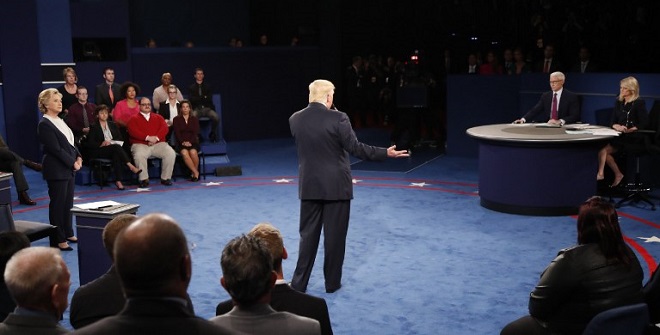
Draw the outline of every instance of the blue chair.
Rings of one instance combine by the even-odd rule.
[[[643,303],[619,307],[604,311],[595,316],[589,323],[582,335],[619,335],[623,334],[630,335],[643,335],[646,329],[649,325],[649,318],[647,305]]]

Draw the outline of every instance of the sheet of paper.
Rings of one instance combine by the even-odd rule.
[[[113,201],[97,201],[99,202],[94,202],[79,204],[74,205],[74,207],[87,210],[92,209],[96,209],[114,206],[116,205],[120,205],[120,203]]]

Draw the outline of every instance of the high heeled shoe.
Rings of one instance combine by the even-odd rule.
[[[121,182],[120,181],[116,181],[115,183],[117,190],[118,190],[122,191],[126,189],[125,188]]]

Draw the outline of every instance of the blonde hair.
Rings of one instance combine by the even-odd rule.
[[[631,76],[625,78],[620,81],[620,86],[627,89],[632,92],[631,101],[637,100],[639,97],[639,84],[636,78]],[[617,99],[620,101],[624,101],[624,97],[620,94]]]
[[[76,83],[78,79],[75,70],[71,67],[67,67],[63,69],[63,78],[66,82],[66,78],[68,73],[72,73],[73,74],[76,81]]]
[[[320,79],[312,82],[309,86],[309,103],[314,102],[325,103],[327,99],[327,95],[334,94],[335,87],[331,81]]]
[[[253,227],[248,233],[249,236],[255,237],[260,239],[264,244],[273,258],[273,261],[281,260],[283,256],[284,247],[283,243],[283,239],[280,231],[271,224],[267,222],[262,222]]]
[[[53,88],[43,90],[39,95],[38,98],[38,107],[42,114],[46,114],[48,110],[47,111],[46,105],[53,95],[58,95],[61,97],[62,95],[57,89]]]

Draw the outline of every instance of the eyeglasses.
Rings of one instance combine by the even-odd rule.
[[[551,81],[548,83],[553,84],[557,84],[563,82],[561,80],[557,80],[555,81]]]
[[[141,103],[140,106],[151,106],[151,104],[149,103]]]

